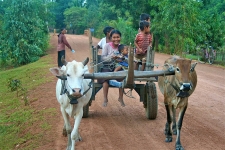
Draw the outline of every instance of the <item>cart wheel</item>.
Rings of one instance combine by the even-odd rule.
[[[89,101],[86,106],[83,107],[83,118],[88,118],[89,114],[89,109],[90,103],[89,105],[90,101]]]
[[[146,86],[146,95],[147,105],[145,109],[146,115],[147,118],[151,120],[156,119],[158,110],[158,101],[156,89],[155,83],[151,82],[149,83],[147,83]]]

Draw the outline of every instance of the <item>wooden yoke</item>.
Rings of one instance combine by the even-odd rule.
[[[135,85],[134,84],[134,65],[133,61],[134,55],[134,50],[131,46],[131,43],[129,47],[128,51],[129,49],[128,62],[128,70],[127,75],[123,82],[123,86],[121,87],[125,88],[128,88],[133,89]]]

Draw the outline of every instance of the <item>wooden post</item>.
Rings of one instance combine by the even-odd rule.
[[[147,57],[145,70],[148,71],[152,71],[154,66],[154,53],[153,49],[149,46],[147,50]],[[152,44],[153,42],[153,33],[152,35]]]
[[[124,80],[124,84],[123,88],[127,88],[134,89],[135,85],[134,87],[134,65],[133,60],[134,54],[134,50],[131,46],[131,43],[129,47],[129,51],[128,58],[129,56],[128,61],[129,66],[128,69],[126,79]]]
[[[154,69],[154,61],[155,53],[155,49],[152,48],[154,47],[151,48],[152,53],[151,51],[151,59],[152,57],[151,62],[153,66],[153,68],[151,68],[151,71],[155,70]],[[153,32],[152,34],[152,45],[153,46],[154,38],[153,37]]]
[[[54,29],[54,33],[53,35],[54,37],[56,33],[56,29]]]
[[[150,46],[148,46],[147,53],[146,65],[145,70],[147,71],[151,71],[152,69],[152,48],[151,50]]]
[[[92,63],[93,63],[93,56],[92,43],[92,37],[91,32],[89,27],[88,31],[89,41],[89,49],[90,53],[90,57],[89,61],[90,59],[89,64]],[[89,73],[93,73],[93,67],[90,67],[89,71],[91,72]]]

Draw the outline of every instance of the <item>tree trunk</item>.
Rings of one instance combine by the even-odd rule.
[[[165,33],[164,36],[165,40],[164,38],[165,42],[165,52],[171,54],[169,46],[169,38],[167,33]]]
[[[155,51],[159,51],[159,40],[158,35],[153,36],[155,37],[154,41],[154,45],[153,46],[155,49]]]

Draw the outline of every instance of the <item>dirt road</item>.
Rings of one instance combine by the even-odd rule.
[[[158,108],[158,117],[154,120],[147,120],[145,116],[145,111],[142,104],[139,100],[137,93],[133,92],[135,99],[124,97],[124,101],[127,107],[121,107],[117,100],[118,96],[118,89],[110,89],[109,94],[109,102],[107,107],[102,107],[103,98],[102,89],[96,96],[96,100],[92,102],[92,106],[90,107],[89,118],[83,118],[80,127],[80,131],[83,141],[76,143],[76,149],[79,150],[160,150],[173,150],[175,145],[175,140],[176,136],[173,136],[173,143],[165,143],[164,127],[166,120],[166,113],[163,103],[163,96],[157,88],[159,105]],[[181,141],[185,150],[225,150],[225,120],[225,69],[214,65],[202,64],[198,64],[196,68],[198,76],[198,82],[196,90],[189,99],[189,105],[184,118],[181,134]],[[62,136],[63,119],[59,109],[59,105],[54,97],[55,93],[55,88],[56,78],[55,81],[46,84],[41,87],[49,89],[46,96],[42,95],[34,106],[39,109],[49,107],[57,108],[57,112],[52,123],[52,128],[46,135],[50,141],[42,143],[38,149],[43,150],[65,150],[68,139]],[[89,55],[88,38],[87,36],[79,35],[66,35],[68,41],[76,51],[73,55],[67,48],[66,55],[66,60],[70,61],[74,59],[78,61],[82,61]],[[56,57],[57,58],[56,48],[57,38],[56,36],[51,36],[52,50],[50,54],[53,58],[56,67],[57,65]],[[156,53],[155,59],[155,63],[161,66],[165,60],[170,56],[168,55]],[[98,39],[93,39],[93,45],[97,45]]]

